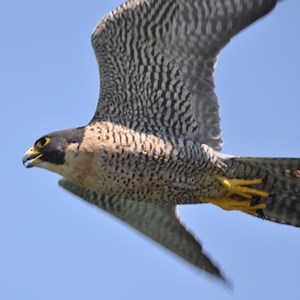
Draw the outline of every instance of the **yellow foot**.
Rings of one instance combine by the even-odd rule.
[[[266,208],[266,204],[251,205],[252,200],[241,200],[229,198],[222,198],[218,199],[206,197],[205,196],[204,201],[214,204],[220,207],[225,210],[238,210],[251,214],[256,214],[258,210]]]
[[[229,196],[234,194],[239,195],[247,199],[252,199],[253,196],[269,197],[269,193],[264,191],[259,190],[252,188],[247,187],[247,185],[253,185],[260,184],[262,183],[262,179],[247,180],[239,179],[228,179],[224,177],[216,176],[215,177],[228,191],[228,192],[225,196],[225,197],[229,197]]]
[[[218,199],[216,198],[204,197],[203,200],[210,203],[214,204],[226,210],[238,210],[242,211],[246,213],[255,215],[263,209],[266,208],[266,204],[252,205],[252,201],[253,197],[257,196],[262,197],[268,197],[269,193],[264,191],[249,187],[249,185],[256,185],[262,183],[262,179],[247,180],[239,179],[228,179],[224,177],[216,176],[214,177],[226,188],[228,192],[222,197]],[[241,196],[247,200],[239,199],[235,199],[230,197],[235,195]]]

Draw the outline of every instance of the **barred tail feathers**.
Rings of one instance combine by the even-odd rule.
[[[243,178],[242,172],[249,177],[263,178],[263,182],[260,188],[268,192],[270,197],[260,200],[267,203],[267,207],[264,211],[265,218],[272,221],[295,226],[300,228],[300,159],[296,158],[271,158],[249,157],[236,157],[228,159],[236,168],[239,177]]]

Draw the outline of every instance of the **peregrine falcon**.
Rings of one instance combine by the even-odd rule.
[[[219,52],[237,33],[269,12],[275,7],[277,0],[129,0],[105,16],[97,25],[92,34],[92,43],[100,70],[101,91],[95,115],[86,126],[47,134],[38,139],[23,157],[23,163],[27,168],[35,166],[55,172],[62,176],[59,182],[62,187],[89,202],[109,212],[172,251],[195,266],[220,279],[226,280],[219,269],[205,254],[200,243],[179,220],[175,207],[180,204],[212,203],[226,210],[238,210],[251,215],[277,222],[300,227],[300,159],[282,158],[238,157],[221,153],[222,143],[218,102],[214,89],[214,68]]]

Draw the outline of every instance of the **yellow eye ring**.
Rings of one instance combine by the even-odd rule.
[[[50,142],[51,138],[49,137],[43,137],[41,138],[37,141],[36,142],[34,146],[39,149],[42,149],[43,148]]]

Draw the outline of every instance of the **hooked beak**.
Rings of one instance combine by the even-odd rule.
[[[33,147],[31,147],[24,155],[22,160],[23,164],[26,168],[30,168],[35,166],[38,165],[39,161],[39,159],[43,154],[38,151]]]

